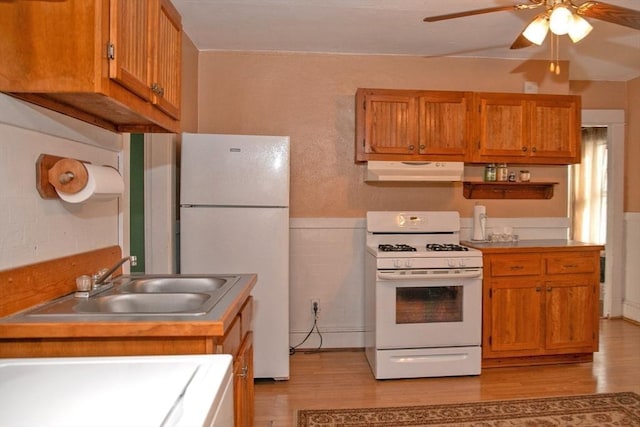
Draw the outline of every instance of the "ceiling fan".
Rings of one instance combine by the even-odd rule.
[[[536,16],[524,29],[509,48],[514,49],[525,48],[533,44],[541,45],[550,29],[553,35],[561,35],[568,34],[574,43],[580,41],[590,33],[592,27],[585,18],[592,18],[640,30],[640,11],[630,9],[597,1],[586,1],[578,5],[572,0],[529,0],[529,3],[506,6],[499,6],[428,17],[424,18],[424,22],[433,22],[481,14],[511,10],[516,11],[543,8],[541,13]]]

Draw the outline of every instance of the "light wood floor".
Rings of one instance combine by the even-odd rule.
[[[299,409],[372,407],[471,402],[483,400],[495,400],[609,392],[630,391],[640,394],[640,326],[621,320],[601,320],[600,350],[594,356],[593,363],[517,368],[504,368],[484,369],[481,376],[391,380],[374,380],[362,350],[334,351],[311,353],[296,353],[291,357],[290,381],[255,380],[255,427],[278,427],[293,426],[295,419],[295,411]]]

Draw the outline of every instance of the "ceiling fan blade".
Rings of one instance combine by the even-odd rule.
[[[435,16],[427,17],[422,20],[425,22],[434,22],[451,19],[482,14],[510,10],[519,10],[518,6],[497,6],[499,7],[494,7],[474,10],[454,13]]]
[[[521,32],[516,39],[512,44],[509,49],[520,49],[528,47],[534,44],[523,35],[523,32]]]
[[[586,17],[593,18],[620,25],[640,30],[640,11],[635,10],[609,4],[597,1],[588,1],[577,7],[576,14]]]

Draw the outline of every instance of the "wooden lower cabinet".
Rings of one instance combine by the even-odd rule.
[[[234,418],[236,427],[249,427],[253,425],[254,413],[254,395],[253,342],[252,322],[253,316],[253,297],[249,297],[234,320],[217,349],[217,353],[230,354],[234,357],[233,368],[234,378],[233,382],[234,388]]]
[[[252,426],[254,419],[254,384],[253,380],[254,376],[253,365],[253,339],[252,332],[249,332],[243,341],[240,350],[234,360],[233,371],[234,369],[234,394],[235,416],[235,425],[238,427]]]
[[[503,252],[484,253],[483,311],[483,367],[541,364],[592,360],[593,353],[598,347],[599,252],[598,247],[592,250],[570,251],[556,251],[534,250],[527,252],[510,253],[508,249]]]

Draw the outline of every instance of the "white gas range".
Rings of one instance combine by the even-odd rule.
[[[365,279],[365,339],[366,355],[375,377],[379,379],[465,375],[476,375],[480,373],[481,357],[482,257],[481,251],[459,245],[460,218],[458,212],[367,212],[367,247]]]

